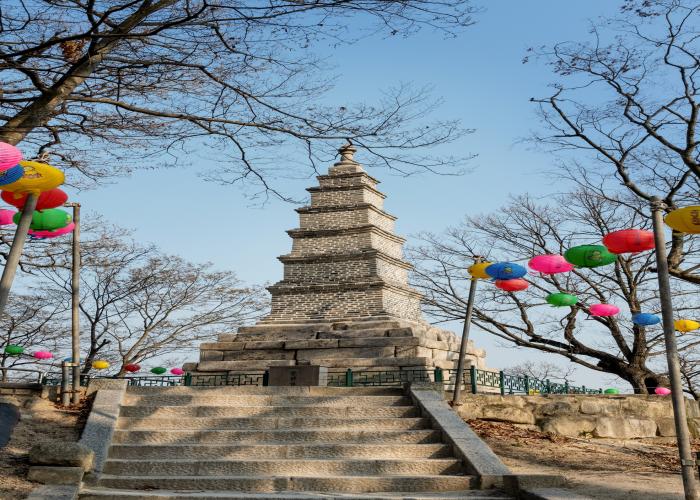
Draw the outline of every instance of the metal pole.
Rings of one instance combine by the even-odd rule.
[[[671,394],[675,425],[685,496],[686,500],[696,500],[700,499],[697,480],[695,476],[695,462],[692,454],[686,414],[685,399],[683,392],[675,332],[673,321],[673,310],[664,232],[664,225],[662,216],[663,204],[660,198],[654,197],[651,203],[653,226],[654,231],[658,282],[668,367],[671,389]]]
[[[0,280],[0,315],[3,313],[8,301],[11,288],[21,256],[36,205],[39,196],[35,194],[29,194],[26,199],[20,218]]]
[[[454,405],[459,405],[459,399],[461,392],[461,384],[463,376],[466,351],[469,338],[469,334],[474,302],[478,279],[472,276],[467,303],[467,307],[464,321],[457,370],[452,403]],[[477,258],[476,263],[481,262],[481,258]]]
[[[72,206],[73,210],[73,219],[74,227],[72,239],[72,275],[71,279],[72,299],[72,323],[71,327],[72,337],[72,404],[77,405],[80,401],[80,313],[79,308],[80,298],[79,294],[80,274],[81,259],[80,252],[80,204],[76,203],[71,203],[67,206]]]
[[[69,363],[65,361],[62,364],[60,390],[61,388],[61,404],[64,406],[68,406],[70,403],[70,395],[68,390],[69,382]]]

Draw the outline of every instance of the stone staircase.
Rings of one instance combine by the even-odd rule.
[[[401,390],[384,388],[268,387],[174,387],[170,388],[129,388],[124,397],[108,455],[101,474],[81,490],[80,500],[265,498],[276,499],[312,499],[327,498],[388,499],[407,498],[424,500],[447,498],[483,499],[510,498],[497,490],[476,490],[477,478],[466,474],[463,464],[453,455],[451,447],[443,443],[441,434]]]

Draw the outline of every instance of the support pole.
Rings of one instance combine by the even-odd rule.
[[[80,313],[79,309],[80,299],[79,291],[81,259],[80,252],[80,204],[76,203],[71,203],[73,210],[73,217],[74,229],[72,235],[72,275],[71,279],[72,301],[72,321],[71,325],[72,339],[72,404],[77,405],[80,401]]]
[[[3,314],[8,301],[11,288],[21,256],[38,198],[37,194],[29,194],[26,199],[20,218],[0,280],[0,315]]]
[[[692,453],[685,406],[675,332],[673,321],[673,309],[668,266],[665,242],[663,216],[662,217],[663,204],[660,198],[654,197],[651,203],[653,226],[655,242],[657,273],[667,359],[676,434],[680,460],[682,476],[686,500],[696,500],[700,499],[697,480],[695,476],[695,463]]]
[[[472,276],[470,285],[467,303],[467,307],[464,321],[459,356],[452,403],[454,405],[460,405],[459,400],[461,393],[461,386],[464,370],[465,358],[468,342],[474,302],[478,279]],[[476,263],[481,262],[481,258],[477,258]]]

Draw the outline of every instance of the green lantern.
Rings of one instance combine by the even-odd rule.
[[[619,394],[619,390],[616,388],[609,388],[604,390],[604,394]]]
[[[582,245],[570,248],[564,254],[566,261],[579,267],[590,268],[602,266],[614,263],[618,256],[612,253],[603,245]]]
[[[547,296],[546,301],[550,304],[555,307],[560,307],[571,306],[575,305],[578,301],[577,297],[573,295],[565,293],[554,293]]]
[[[166,368],[162,367],[155,367],[151,369],[150,372],[157,375],[161,375],[167,371]]]
[[[20,346],[10,344],[5,347],[4,352],[7,354],[11,356],[18,356],[24,353],[24,348]]]
[[[30,228],[32,230],[38,231],[43,230],[51,231],[65,227],[71,222],[72,218],[67,212],[57,209],[47,209],[33,212]],[[13,223],[18,224],[21,217],[21,212],[17,212],[13,217]]]

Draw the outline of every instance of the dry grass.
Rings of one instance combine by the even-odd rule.
[[[21,413],[21,419],[15,428],[10,441],[6,447],[0,449],[0,499],[5,500],[19,500],[25,498],[31,490],[35,488],[38,484],[26,480],[28,452],[32,445],[38,442],[50,440],[77,441],[79,437],[86,412],[84,408],[74,409],[64,408],[39,398],[19,398],[3,396],[0,400],[20,407]]]
[[[672,500],[683,498],[683,492],[676,446],[671,440],[660,439],[628,440],[568,438],[563,436],[553,435],[507,423],[474,420],[467,423],[483,438],[506,465],[516,472],[561,474],[570,479],[573,492],[599,499]]]

